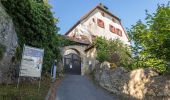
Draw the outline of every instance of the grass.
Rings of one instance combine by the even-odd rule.
[[[16,84],[10,85],[0,85],[0,100],[44,100],[47,94],[50,87],[50,83],[51,81],[49,77],[42,77],[40,91],[39,89],[39,94],[38,91],[38,81],[33,82],[31,83],[27,81],[28,82],[21,82],[19,86],[19,87],[18,89]]]

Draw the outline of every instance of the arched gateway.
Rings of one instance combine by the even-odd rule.
[[[64,55],[64,70],[66,74],[72,74],[81,75],[81,58],[79,52],[73,49],[69,49],[68,51],[67,49]]]

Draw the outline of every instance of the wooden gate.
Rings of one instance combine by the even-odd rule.
[[[71,53],[69,54],[64,56],[64,70],[66,74],[72,74],[81,75],[81,59],[77,54]]]

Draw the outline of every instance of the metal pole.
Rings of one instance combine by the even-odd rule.
[[[20,74],[18,78],[17,89],[19,86],[20,78]]]
[[[38,89],[38,94],[39,94],[41,83],[41,74],[40,77]],[[41,72],[40,72],[42,75],[42,65],[41,68]],[[43,55],[42,58],[44,55],[44,48],[43,51]],[[43,61],[43,60],[42,59],[42,61]]]
[[[39,94],[41,83],[41,78],[40,76],[39,81],[38,91],[38,95]]]
[[[19,75],[18,79],[17,88],[19,87],[20,77],[20,76],[21,64],[19,67]],[[22,58],[25,50],[25,43],[23,49],[22,54]],[[21,63],[22,65],[22,61],[21,59]]]

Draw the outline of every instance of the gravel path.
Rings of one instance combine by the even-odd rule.
[[[76,75],[66,75],[63,80],[62,80],[60,85],[57,91],[56,100],[118,100],[118,98],[117,97],[110,94],[104,90],[98,87],[91,82],[86,76]]]

